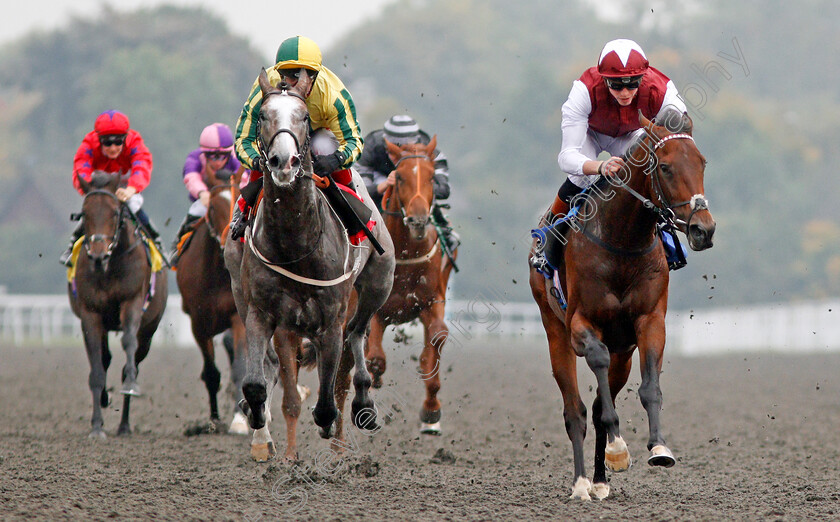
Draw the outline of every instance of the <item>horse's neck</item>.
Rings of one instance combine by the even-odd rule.
[[[645,208],[642,202],[630,192],[622,187],[606,184],[602,190],[593,190],[592,199],[597,206],[592,223],[597,226],[599,236],[614,246],[631,250],[649,245],[655,228],[656,216],[649,210]],[[632,167],[629,181],[625,184],[644,197],[650,200],[650,176],[645,173],[643,168]],[[613,197],[606,200],[599,194],[608,194],[613,193]]]

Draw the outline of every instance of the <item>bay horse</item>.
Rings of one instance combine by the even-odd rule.
[[[140,395],[137,377],[139,364],[147,356],[153,336],[162,317],[168,296],[166,272],[153,273],[146,252],[142,235],[130,218],[127,206],[119,201],[115,194],[120,182],[120,176],[101,173],[95,173],[90,182],[80,178],[80,186],[85,193],[81,213],[76,216],[83,219],[84,229],[83,247],[75,263],[75,279],[67,285],[70,302],[74,314],[80,318],[85,345],[90,365],[89,385],[93,398],[93,409],[91,438],[104,439],[102,411],[110,402],[106,387],[106,373],[112,358],[108,345],[108,331],[122,332],[121,342],[126,355],[126,362],[122,371],[122,393],[124,397],[118,435],[130,434],[129,411],[131,397]]]
[[[182,297],[182,309],[190,318],[192,332],[203,358],[203,369],[200,377],[205,382],[209,397],[211,423],[220,424],[217,396],[220,386],[220,373],[215,361],[214,336],[229,330],[232,335],[232,350],[228,353],[231,366],[231,379],[235,389],[234,405],[242,399],[241,385],[244,374],[245,331],[244,324],[237,312],[231,288],[230,276],[224,262],[224,245],[232,207],[240,193],[232,172],[220,171],[211,179],[206,179],[210,194],[207,212],[193,227],[192,236],[179,257],[176,281]],[[236,406],[235,412],[229,428],[230,433],[249,434],[245,417]]]
[[[670,467],[676,462],[662,435],[659,416],[662,400],[659,378],[663,359],[669,272],[664,249],[655,231],[659,218],[672,221],[687,237],[691,248],[697,252],[711,247],[716,225],[705,200],[703,179],[706,161],[693,140],[691,119],[686,114],[671,112],[664,125],[653,124],[640,114],[644,135],[625,154],[625,166],[617,178],[609,178],[593,187],[567,237],[564,264],[558,269],[559,280],[569,304],[564,312],[559,304],[553,282],[532,268],[529,281],[547,335],[553,375],[563,395],[565,426],[573,447],[574,471],[573,499],[607,498],[609,491],[605,468],[615,472],[627,470],[632,460],[619,431],[619,418],[615,409],[615,399],[629,377],[633,353],[638,346],[642,382],[638,393],[649,420],[649,465]],[[586,431],[586,410],[577,388],[576,357],[583,357],[595,375],[598,389],[592,408],[596,439],[593,483],[587,480],[583,460],[583,443]]]
[[[376,223],[372,232],[386,252],[373,256],[369,244],[351,245],[344,227],[315,184],[332,182],[314,175],[309,148],[310,120],[305,98],[314,80],[304,73],[295,86],[272,87],[263,68],[258,80],[263,98],[259,118],[259,146],[267,165],[263,186],[263,197],[246,232],[244,244],[228,240],[225,249],[226,265],[230,271],[236,306],[247,327],[246,372],[242,387],[245,400],[241,404],[253,429],[252,454],[266,455],[265,446],[273,446],[267,425],[273,382],[266,380],[265,367],[270,359],[269,340],[274,333],[278,364],[290,357],[282,336],[306,337],[311,343],[317,360],[320,392],[312,415],[322,438],[332,438],[338,413],[335,391],[339,361],[343,350],[349,350],[355,363],[355,395],[352,405],[353,423],[360,429],[371,430],[377,428],[375,406],[369,392],[371,378],[365,366],[364,343],[371,316],[387,299],[393,282],[394,260],[393,245],[377,211],[372,212]],[[345,327],[344,323],[352,288],[358,293],[356,311]],[[365,203],[373,209],[371,197],[360,188]],[[354,173],[355,187],[363,186],[360,176]]]
[[[426,387],[426,396],[420,412],[421,434],[441,435],[441,403],[437,397],[441,384],[440,375],[441,353],[449,332],[444,320],[446,291],[453,264],[441,253],[440,239],[430,218],[434,200],[434,187],[436,135],[426,144],[407,144],[400,146],[386,141],[387,150],[396,170],[396,184],[388,189],[383,197],[383,213],[386,225],[393,240],[396,254],[396,265],[393,288],[387,301],[372,318],[367,357],[376,389],[382,385],[382,376],[386,369],[386,357],[382,345],[385,327],[402,324],[419,318],[424,328],[424,345],[420,359],[420,375]],[[457,258],[457,249],[452,253],[453,259]]]

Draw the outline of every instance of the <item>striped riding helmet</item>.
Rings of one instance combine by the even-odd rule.
[[[609,78],[634,77],[643,75],[649,67],[649,63],[642,48],[636,42],[626,39],[617,39],[609,42],[605,45],[599,57],[598,64],[598,71],[602,77]]]
[[[320,71],[322,62],[322,54],[317,44],[310,39],[302,36],[296,36],[284,40],[279,47],[276,54],[276,67],[280,69],[305,68],[316,72]]]
[[[234,147],[234,139],[230,128],[226,125],[222,123],[214,123],[204,128],[200,135],[199,142],[200,148],[202,152],[232,152]]]
[[[416,121],[410,115],[395,115],[385,122],[384,127],[384,133],[385,137],[389,142],[400,145],[418,142],[420,138],[419,127]]]

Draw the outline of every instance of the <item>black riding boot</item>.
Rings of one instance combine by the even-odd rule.
[[[84,223],[80,219],[80,222],[72,233],[70,242],[65,251],[61,254],[60,259],[60,263],[68,267],[72,265],[71,261],[72,251],[75,244],[78,239],[82,237],[84,233]]]
[[[178,246],[181,239],[189,230],[196,221],[200,219],[198,216],[194,216],[188,213],[183,220],[175,237],[171,246],[170,265],[175,268],[179,257]]]
[[[447,249],[451,254],[461,243],[459,235],[453,229],[447,218],[444,214],[440,205],[435,204],[432,210],[432,217],[440,232],[442,241],[444,242]]]

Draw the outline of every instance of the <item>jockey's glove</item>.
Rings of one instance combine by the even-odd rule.
[[[258,171],[264,173],[268,172],[266,162],[264,158],[259,156],[253,159],[252,158],[252,163],[253,169]]]
[[[248,223],[244,213],[237,207],[235,210],[230,223],[230,236],[232,240],[237,240],[243,237]]]
[[[313,162],[313,169],[315,173],[321,176],[326,176],[340,169],[341,165],[344,163],[345,157],[341,151],[336,151],[331,154],[315,156]]]

